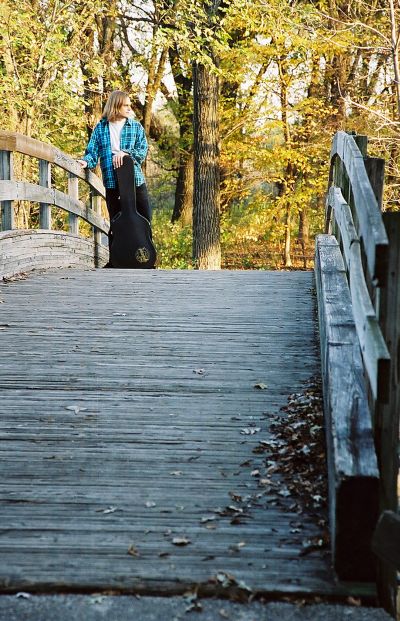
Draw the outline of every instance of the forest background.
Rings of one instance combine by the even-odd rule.
[[[218,200],[213,206],[218,212],[217,233],[222,247],[222,267],[263,269],[272,268],[311,267],[314,235],[323,230],[324,198],[327,188],[330,144],[337,129],[369,135],[369,154],[386,158],[384,209],[397,210],[400,205],[400,107],[399,38],[400,0],[152,0],[19,0],[3,0],[0,6],[0,87],[1,129],[16,131],[52,144],[75,157],[80,157],[109,93],[116,88],[130,93],[136,117],[142,122],[151,144],[145,168],[154,208],[153,227],[161,268],[192,268],[192,218],[196,194],[194,163],[200,119],[193,112],[213,98],[219,110],[215,123],[217,132]],[[27,228],[37,225],[38,206],[20,203],[17,207],[17,225]],[[35,173],[23,157],[15,163],[20,178],[30,179]],[[204,197],[197,198],[198,209],[202,208]],[[64,226],[63,215],[59,213],[58,226]]]

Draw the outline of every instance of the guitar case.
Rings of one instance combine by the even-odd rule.
[[[142,269],[151,269],[155,266],[157,255],[152,240],[151,226],[149,221],[143,216],[137,212],[136,205],[134,166],[133,159],[128,156],[124,156],[122,165],[116,171],[120,195],[120,205],[121,209],[112,219],[110,223],[111,238],[110,251],[110,263],[113,268]]]

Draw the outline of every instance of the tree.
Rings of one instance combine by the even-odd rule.
[[[220,230],[220,178],[219,157],[220,153],[219,118],[219,77],[218,72],[219,60],[217,50],[218,39],[221,33],[221,24],[224,13],[230,4],[229,0],[208,0],[202,3],[203,21],[200,30],[202,36],[201,57],[193,63],[193,93],[194,109],[193,120],[194,142],[194,192],[193,215],[193,262],[198,269],[220,269],[221,263]]]

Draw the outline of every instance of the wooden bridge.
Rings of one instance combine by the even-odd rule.
[[[343,599],[351,595],[381,602],[393,615],[395,586],[393,546],[387,544],[388,522],[392,533],[398,528],[396,488],[399,396],[399,214],[380,214],[383,161],[367,157],[365,140],[339,132],[334,140],[327,206],[327,233],[317,238],[315,272],[239,272],[100,270],[108,258],[102,239],[108,228],[101,214],[102,185],[93,174],[84,174],[73,160],[55,148],[17,134],[0,132],[0,195],[3,230],[0,234],[0,274],[2,278],[0,315],[1,387],[0,588],[2,592],[110,592],[173,595],[194,588],[199,595],[222,594],[237,597],[286,595]],[[307,496],[308,481],[287,466],[295,450],[299,470],[311,460],[321,426],[311,416],[318,408],[316,378],[322,372],[328,469],[315,477],[329,480],[330,553],[326,550],[320,495]],[[14,229],[16,201],[40,203],[38,230]],[[19,153],[39,161],[37,183],[15,178],[12,158]],[[55,207],[69,212],[68,231],[52,231],[51,222]],[[290,437],[282,433],[296,407],[307,411],[290,428]],[[386,509],[386,513],[370,547],[378,517]]]

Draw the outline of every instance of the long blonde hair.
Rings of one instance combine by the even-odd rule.
[[[119,111],[124,102],[129,96],[125,91],[116,90],[110,94],[106,103],[103,110],[102,118],[106,119],[111,122],[115,121],[118,116]]]

